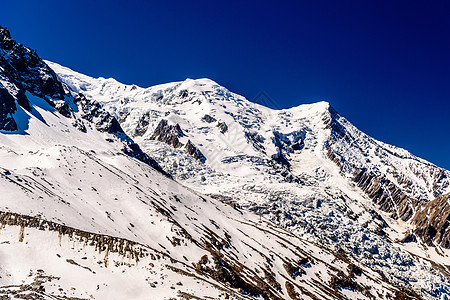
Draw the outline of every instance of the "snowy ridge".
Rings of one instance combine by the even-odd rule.
[[[382,272],[391,280],[399,284],[410,286],[427,298],[446,297],[450,290],[447,275],[440,266],[450,264],[449,251],[440,243],[421,243],[429,239],[415,231],[415,225],[411,221],[420,203],[433,200],[435,196],[450,192],[449,172],[414,156],[405,150],[376,141],[358,130],[340,115],[326,102],[299,106],[291,109],[274,110],[255,104],[208,79],[190,80],[144,88],[122,84],[110,79],[94,79],[55,64],[48,62],[71,92],[83,92],[86,97],[100,101],[109,112],[117,117],[127,134],[133,137],[145,152],[149,153],[176,179],[193,189],[227,202],[232,202],[252,210],[300,236],[335,249],[343,248],[362,263]],[[151,138],[162,119],[179,128],[185,133],[179,140],[185,144],[189,139],[207,159],[202,164],[182,149],[156,141]],[[413,232],[414,239],[405,239],[409,232]]]

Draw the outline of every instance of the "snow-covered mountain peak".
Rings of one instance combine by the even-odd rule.
[[[319,101],[314,103],[308,104],[301,104],[297,106],[291,108],[285,109],[281,109],[284,110],[289,111],[294,114],[297,113],[303,114],[314,113],[321,113],[329,111],[331,107],[330,103],[326,101]]]
[[[200,92],[211,92],[215,89],[214,88],[219,86],[220,85],[211,79],[207,78],[203,78],[195,79],[188,78],[183,81],[181,81],[181,84],[179,88],[182,89],[196,90]]]
[[[208,79],[187,80],[144,88],[116,84],[110,86],[85,77],[79,77],[70,70],[59,71],[55,65],[56,72],[73,93],[85,93],[88,98],[98,99],[110,113],[117,117],[124,129],[147,153],[151,153],[172,176],[191,188],[219,199],[251,209],[302,236],[335,248],[344,248],[354,254],[356,258],[393,278],[416,278],[417,274],[427,277],[426,266],[409,254],[410,246],[392,241],[433,241],[432,230],[421,229],[416,232],[411,220],[419,209],[419,203],[430,201],[436,196],[450,192],[450,173],[414,156],[407,151],[378,141],[361,132],[325,101],[277,110],[253,103]],[[433,257],[429,250],[421,248],[414,255]],[[84,89],[77,88],[86,81],[96,88]],[[447,288],[437,284],[429,288],[439,295],[436,289]],[[404,239],[404,232],[410,232],[414,238]],[[450,245],[444,238],[439,240],[440,245]],[[403,267],[415,260],[410,270]],[[436,205],[443,205],[444,201],[435,201]],[[429,224],[415,220],[417,224]],[[439,237],[448,237],[442,232]]]
[[[205,78],[197,79],[187,79],[183,81],[163,84],[145,88],[134,85],[126,85],[113,80],[101,78],[92,78],[76,72],[52,62],[47,61],[66,85],[70,91],[85,94],[88,98],[95,99],[110,107],[114,112],[115,116],[122,120],[126,115],[135,123],[139,122],[134,113],[128,114],[136,109],[157,112],[176,122],[183,122],[181,115],[188,114],[194,116],[188,119],[204,120],[205,115],[210,116],[214,119],[229,124],[236,122],[245,128],[255,127],[260,128],[265,124],[273,129],[284,132],[290,130],[289,126],[283,126],[286,118],[298,120],[305,119],[311,119],[317,116],[320,123],[323,114],[328,113],[329,103],[323,101],[312,104],[304,104],[293,108],[276,110],[249,101],[244,97],[234,93],[210,79]],[[127,127],[127,123],[122,126]]]

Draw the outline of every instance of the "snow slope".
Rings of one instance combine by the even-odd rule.
[[[232,202],[255,212],[302,237],[335,249],[343,248],[360,262],[382,272],[391,280],[399,284],[410,286],[427,298],[447,297],[450,287],[445,269],[450,262],[448,250],[438,243],[424,244],[425,237],[414,233],[414,225],[411,220],[420,205],[450,191],[450,173],[403,150],[372,139],[358,130],[327,103],[323,102],[281,110],[274,110],[253,103],[208,79],[188,80],[145,88],[120,83],[112,79],[92,78],[47,61],[71,93],[81,93],[100,102],[112,115],[116,116],[126,132],[167,171],[186,186],[226,202]],[[186,146],[190,142],[205,157],[201,161],[189,153]],[[414,238],[402,241],[409,231]]]

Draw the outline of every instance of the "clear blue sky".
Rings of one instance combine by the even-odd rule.
[[[146,86],[189,78],[208,77],[251,100],[263,89],[274,101],[272,106],[283,108],[324,100],[329,102],[344,116],[360,129],[377,139],[402,147],[440,166],[450,169],[450,1],[271,1],[250,2],[210,1],[116,1],[92,0],[88,1],[6,0],[1,3],[0,25],[8,27],[16,40],[38,50],[38,55],[92,76],[113,77],[122,82]]]

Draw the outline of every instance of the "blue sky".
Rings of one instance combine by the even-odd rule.
[[[0,14],[0,25],[8,27],[15,39],[38,51],[40,56],[92,76],[113,77],[122,82],[146,86],[189,78],[207,77],[252,100],[263,90],[270,96],[274,107],[283,108],[324,100],[330,102],[333,107],[360,129],[377,139],[401,147],[442,167],[450,168],[450,1],[280,1],[276,2],[188,1],[90,1],[4,0]]]

